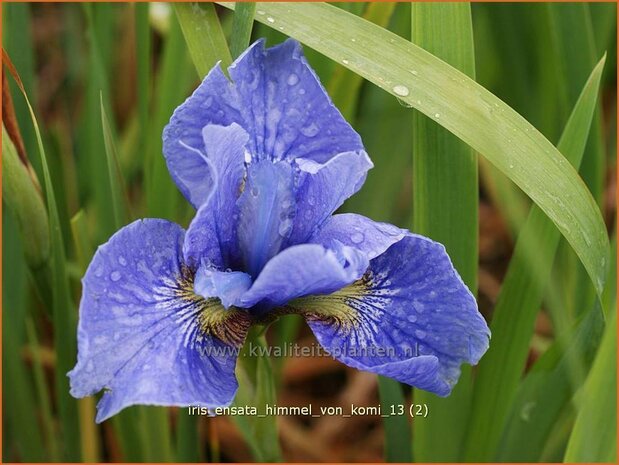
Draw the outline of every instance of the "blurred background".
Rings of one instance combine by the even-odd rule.
[[[57,206],[60,235],[54,236],[63,242],[66,260],[59,264],[67,274],[65,328],[75,324],[80,293],[80,279],[94,251],[121,225],[141,217],[165,218],[187,226],[194,213],[169,178],[161,151],[161,131],[174,110],[200,82],[173,8],[164,3],[120,4],[6,3],[2,5],[3,46],[19,74],[38,118]],[[42,222],[23,213],[29,210],[3,190],[3,380],[3,461],[252,461],[255,457],[234,420],[227,418],[190,417],[178,409],[133,407],[100,426],[93,423],[95,399],[75,400],[59,391],[67,386],[54,375],[74,365],[75,333],[61,331],[50,310],[54,272],[45,268],[50,243],[36,236]],[[572,108],[595,63],[607,52],[599,103],[580,172],[603,212],[611,237],[615,237],[616,193],[616,4],[506,4],[472,4],[477,81],[504,100],[556,144]],[[412,112],[393,97],[307,47],[306,55],[339,108],[361,136],[375,165],[362,189],[342,209],[412,228]],[[481,312],[490,321],[516,239],[531,203],[518,188],[480,157],[478,299]],[[289,461],[385,461],[385,427],[380,416],[347,417],[281,417],[277,419],[284,458]],[[273,360],[278,405],[348,406],[380,404],[377,376],[350,369],[329,358],[294,357]],[[557,251],[553,274],[535,324],[523,381],[562,334],[567,334],[583,309],[594,305],[594,289],[564,240]],[[22,146],[12,137],[34,196],[43,199],[44,176],[34,129],[24,100],[8,72],[2,88],[8,83]],[[583,382],[571,386],[567,400],[549,426],[537,456],[526,460],[561,461],[575,416],[571,401]],[[386,4],[369,8],[365,2],[337,6],[376,22],[409,40],[411,24],[409,4]],[[267,338],[273,343],[313,344],[314,338],[306,326],[293,316],[272,326]],[[519,460],[519,444],[527,444],[528,428],[520,428],[521,438],[510,443],[509,434],[495,460]],[[266,36],[269,46],[287,37],[256,22],[251,40]],[[228,9],[216,7],[225,35],[231,34],[232,14]],[[58,416],[61,410],[75,414],[74,432],[67,431]],[[514,431],[527,422],[527,409],[514,406]],[[121,193],[123,211],[117,212],[110,198]],[[404,402],[412,402],[410,388],[401,389]],[[354,88],[354,102],[341,90]],[[3,185],[9,163],[4,155]],[[2,118],[9,132],[4,105]],[[108,169],[111,152],[115,169]],[[597,345],[587,359],[590,366]],[[614,307],[614,289],[609,298]]]

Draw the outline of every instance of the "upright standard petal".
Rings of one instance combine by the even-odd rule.
[[[284,162],[263,161],[252,162],[248,167],[248,173],[244,191],[238,201],[239,210],[238,235],[240,249],[243,259],[244,269],[255,278],[267,261],[278,253],[291,231],[296,209],[294,194],[294,174],[291,164]]]
[[[84,277],[78,332],[78,364],[69,374],[72,396],[82,397],[106,390],[98,406],[97,422],[101,422],[127,406],[137,404],[188,406],[192,405],[209,407],[229,405],[238,387],[234,372],[237,348],[242,344],[249,325],[249,314],[242,310],[224,310],[216,299],[205,299],[193,293],[193,273],[182,261],[183,230],[178,225],[162,220],[139,220],[118,231],[95,255]]]
[[[242,118],[238,110],[238,98],[232,85],[224,75],[218,63],[209,73],[200,85],[189,98],[174,111],[170,121],[163,131],[163,151],[169,171],[177,186],[190,203],[197,209],[204,203],[214,184],[208,166],[203,157],[205,150],[202,131],[208,125],[228,126],[235,122],[241,124]]]
[[[409,235],[372,260],[367,273],[357,282],[330,295],[303,298],[289,303],[291,310],[305,315],[319,342],[336,358],[349,366],[391,377],[401,382],[444,396],[448,395],[459,377],[461,363],[476,364],[488,347],[490,331],[478,311],[475,300],[454,269],[442,245],[420,236]]]
[[[205,262],[218,269],[240,266],[241,256],[237,238],[237,224],[239,213],[237,202],[245,182],[245,155],[248,135],[238,124],[234,123],[228,126],[207,125],[202,132],[204,145],[211,168],[212,175],[216,182],[213,187],[212,194],[200,208],[191,223],[185,240],[184,255],[187,263],[196,267]]]
[[[332,102],[313,70],[309,67],[298,42],[290,39],[265,51],[263,39],[250,46],[230,67],[229,71],[240,99],[239,107],[246,125],[246,129],[254,138],[252,155],[258,159],[271,159],[275,160],[304,158],[323,163],[339,153],[364,150],[360,137],[345,120]]]
[[[267,310],[279,305],[283,305],[290,300],[298,297],[314,294],[326,294],[336,291],[360,278],[367,268],[368,262],[364,254],[343,245],[335,250],[329,250],[318,244],[303,244],[288,248],[277,255],[268,262],[249,290],[240,299],[240,305],[247,308],[258,305],[258,311]]]
[[[366,179],[367,171],[374,166],[365,151],[340,153],[325,163],[318,163],[312,160],[304,159],[297,159],[296,163],[300,171],[296,196],[297,209],[299,213],[289,240],[289,245],[307,242],[310,236],[316,232],[325,220],[351,196],[359,190]]]

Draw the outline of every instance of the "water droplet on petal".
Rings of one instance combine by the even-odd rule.
[[[275,21],[275,19],[274,18],[269,16],[268,18],[267,16],[267,21],[270,23],[274,23]]]
[[[349,60],[345,59],[343,59],[342,62],[343,64],[347,65],[349,64]]]
[[[258,10],[255,12],[259,15],[263,15],[266,13],[262,10]]]
[[[364,235],[360,232],[356,232],[352,234],[351,237],[352,242],[356,244],[360,244],[364,239]]]
[[[121,276],[120,272],[116,271],[115,271],[111,273],[110,278],[111,280],[115,282],[120,280]]]
[[[311,123],[311,124],[301,129],[301,133],[305,136],[310,138],[315,136],[319,133],[319,128],[315,123]]]
[[[121,266],[125,266],[127,265],[127,261],[126,260],[123,256],[119,256],[118,261]]]
[[[292,220],[288,219],[287,219],[283,221],[282,221],[280,225],[278,230],[279,234],[283,237],[287,235],[290,231],[292,228],[292,224],[293,224]]]
[[[296,85],[299,81],[299,77],[295,74],[293,73],[291,74],[290,74],[287,80],[288,85],[292,86]]]
[[[415,330],[415,336],[419,339],[424,339],[426,336],[426,332],[422,330]]]
[[[434,117],[437,119],[441,118],[440,117],[440,114],[439,113],[435,113]]]
[[[254,186],[251,190],[251,194],[253,197],[257,197],[259,194],[259,190],[255,187]]]
[[[250,163],[252,159],[251,154],[248,150],[245,150],[244,153],[244,157],[245,163]]]
[[[306,93],[305,89],[301,88],[300,88],[298,92],[300,96],[301,95],[304,95]]]
[[[405,86],[401,85],[397,85],[393,87],[393,92],[397,95],[404,97],[408,96],[409,94],[409,89]]]
[[[410,70],[410,73],[415,76],[418,76],[418,72],[415,70]]]

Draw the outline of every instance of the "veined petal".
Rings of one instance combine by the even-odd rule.
[[[245,270],[255,278],[267,261],[278,253],[291,232],[296,209],[294,194],[294,175],[292,167],[289,163],[263,160],[251,163],[247,168],[248,173],[244,191],[237,201],[240,214],[237,233]]]
[[[245,173],[245,164],[244,160],[248,135],[239,125],[233,123],[228,126],[207,125],[202,131],[203,141],[213,178],[216,182],[212,186],[211,194],[200,207],[188,230],[185,242],[184,253],[186,262],[195,267],[206,261],[215,268],[235,267],[239,265],[241,257],[237,239],[237,225],[239,214],[237,203],[238,198],[241,194]]]
[[[194,281],[194,289],[195,293],[205,298],[219,298],[223,307],[227,309],[232,305],[236,305],[241,295],[245,293],[250,287],[252,283],[250,276],[244,272],[234,271],[220,271],[212,269],[207,266],[201,266],[196,273]]]
[[[326,294],[336,291],[360,278],[368,267],[368,261],[365,255],[351,248],[342,245],[335,250],[329,250],[318,244],[303,244],[288,248],[277,255],[268,262],[249,290],[240,298],[240,305],[247,308],[259,304],[266,309],[285,304],[289,300],[302,296],[314,294]]]
[[[387,223],[376,222],[361,215],[349,213],[332,215],[325,221],[317,232],[310,238],[308,242],[321,244],[329,249],[335,241],[366,253],[369,259],[375,258],[383,253],[391,246],[410,233],[407,231]]]
[[[290,39],[265,51],[263,39],[250,46],[228,69],[240,98],[240,108],[247,131],[254,136],[252,155],[258,159],[285,159],[306,158],[322,163],[342,152],[363,150],[360,137],[345,120],[330,99],[315,73],[309,66],[298,42]]]
[[[336,358],[349,366],[394,378],[399,381],[444,396],[448,395],[457,381],[462,363],[476,364],[488,348],[490,332],[483,318],[479,313],[474,298],[453,267],[442,245],[417,235],[409,235],[371,261],[369,269],[362,279],[347,287],[330,295],[309,297],[293,301],[289,305],[294,311],[304,314],[319,342]]]
[[[317,231],[325,220],[351,196],[359,190],[365,181],[367,172],[373,165],[365,151],[340,153],[323,164],[307,159],[297,159],[296,162],[300,170],[299,186],[296,192],[296,201],[298,214],[289,240],[290,244],[304,243]]]
[[[69,374],[72,396],[82,397],[106,390],[98,406],[97,422],[101,422],[127,406],[135,404],[187,406],[194,405],[212,407],[230,404],[238,386],[234,373],[237,349],[242,344],[249,326],[249,314],[242,310],[225,310],[216,299],[205,299],[193,293],[193,273],[182,262],[183,230],[178,225],[162,220],[139,220],[118,231],[107,243],[98,249],[84,277],[78,332],[78,363]]]
[[[200,154],[205,152],[202,130],[209,125],[228,126],[235,122],[242,125],[242,118],[238,109],[238,98],[232,85],[224,75],[218,63],[209,73],[190,97],[175,110],[168,125],[163,130],[163,151],[169,171],[178,188],[197,210],[205,202],[215,182],[212,178],[207,165]]]

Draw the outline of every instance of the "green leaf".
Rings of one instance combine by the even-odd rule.
[[[350,120],[355,114],[363,80],[361,76],[344,67],[338,67],[331,78],[327,87],[329,93],[335,106],[340,110],[345,119]],[[378,2],[368,4],[366,12],[363,14],[363,18],[382,27],[387,26],[396,6],[396,2],[390,2],[382,3]]]
[[[162,136],[163,128],[168,122],[175,108],[186,98],[190,83],[196,78],[191,69],[192,65],[188,57],[180,26],[178,21],[172,20],[164,44],[157,80],[157,85],[154,94],[157,95],[150,121],[146,160],[144,165],[145,185],[144,194],[146,206],[146,216],[166,219],[179,222],[182,218],[181,212],[189,207],[188,203],[182,196],[171,178],[164,158],[162,154]]]
[[[617,458],[617,315],[615,305],[608,322],[602,343],[585,384],[579,404],[579,412],[569,441],[564,459],[565,462],[604,462],[615,463]]]
[[[233,404],[240,406],[256,406],[259,416],[248,416],[236,415],[232,418],[250,447],[257,462],[282,462],[282,456],[279,444],[276,416],[266,414],[266,405],[275,405],[276,399],[275,382],[267,349],[266,339],[262,333],[263,327],[254,327],[251,331],[241,352],[236,372],[240,384]],[[252,345],[257,354],[251,352]]]
[[[112,209],[114,214],[115,228],[118,229],[127,223],[127,214],[129,203],[124,190],[124,185],[119,165],[116,144],[114,138],[104,106],[102,93],[100,93],[100,107],[103,136],[107,165],[108,181],[110,185]]]
[[[3,396],[5,400],[10,399],[10,403],[5,403],[3,411],[3,440],[10,430],[11,441],[5,441],[2,453],[2,461],[6,463],[17,461],[43,462],[49,459],[46,455],[40,426],[38,420],[38,411],[31,374],[22,357],[22,352],[24,341],[26,313],[29,301],[27,282],[27,269],[19,230],[15,220],[6,209],[2,216],[3,261],[2,288],[2,365],[3,373],[2,380]],[[6,153],[3,149],[3,163],[6,163]]]
[[[491,326],[492,336],[490,348],[479,364],[473,400],[473,406],[464,458],[473,461],[492,460],[498,444],[509,406],[512,401],[525,363],[537,313],[541,303],[545,286],[549,278],[552,263],[560,238],[559,232],[538,207],[533,207],[519,235],[494,312]],[[573,166],[578,166],[581,161],[596,104],[599,84],[604,64],[603,58],[593,70],[567,123],[558,147]]]
[[[232,61],[229,49],[213,4],[200,2],[175,3],[174,7],[186,41],[191,56],[200,78],[204,78],[218,60],[222,67],[225,71]]]
[[[51,257],[50,264],[52,288],[52,307],[55,349],[56,354],[55,375],[55,386],[61,424],[65,456],[66,461],[80,461],[80,431],[78,425],[77,405],[75,401],[69,394],[69,381],[66,373],[72,368],[76,358],[76,315],[69,291],[64,245],[55,197],[42,139],[36,117],[28,98],[20,82],[20,87],[28,108],[35,133],[44,179],[50,229]]]
[[[383,419],[383,423],[385,431],[385,443],[384,450],[386,462],[397,463],[408,463],[412,462],[412,453],[410,441],[411,434],[411,430],[407,415],[392,415]],[[381,376],[378,376],[380,403],[383,412],[391,412],[392,407],[397,410],[397,406],[402,405],[406,405],[404,394],[400,383],[392,379]]]
[[[450,257],[466,285],[475,293],[477,288],[478,236],[478,198],[477,157],[469,147],[434,121],[415,111],[413,117],[413,230],[444,244]],[[471,398],[470,369],[466,368],[462,372],[458,383],[448,398],[440,398],[435,395],[419,390],[414,393],[415,403],[427,405],[432,414],[414,421],[413,447],[416,460],[423,462],[433,461],[457,461],[466,431]],[[459,69],[472,79],[475,74],[475,64],[470,5],[466,3],[412,3],[412,41],[439,58]],[[450,424],[450,429],[445,429],[445,424]]]
[[[252,2],[239,3],[234,13],[230,48],[230,52],[233,58],[237,57],[249,46],[254,19],[253,20],[256,7],[256,3]]]
[[[260,3],[265,15],[257,15],[256,19],[272,27],[283,28],[284,32],[331,58],[336,60],[436,121],[484,156],[503,172],[533,200],[557,226],[576,252],[587,270],[598,293],[602,292],[606,272],[608,251],[608,238],[599,208],[574,169],[566,163],[558,150],[521,116],[494,95],[461,72],[429,53],[392,33],[333,6],[321,3],[266,3]],[[233,8],[233,4],[222,2],[223,7]]]
[[[582,385],[586,372],[595,355],[604,327],[603,315],[598,305],[576,323],[574,327],[555,342],[535,364],[524,380],[520,383],[503,430],[502,438],[494,460],[501,462],[535,462],[542,460],[542,454],[553,429],[560,419],[564,411],[569,408],[569,402],[575,392]],[[576,364],[581,365],[585,372],[573,370]]]
[[[40,192],[35,184],[34,173],[21,161],[3,123],[2,128],[2,196],[6,206],[14,215],[20,230],[25,254],[28,263],[31,268],[36,269],[45,265],[50,257],[50,240],[48,219],[46,209]]]

